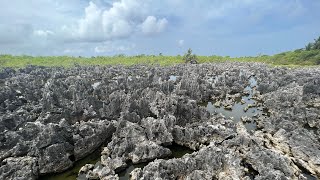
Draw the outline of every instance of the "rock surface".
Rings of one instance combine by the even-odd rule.
[[[138,65],[129,67],[116,66],[104,67],[76,67],[72,69],[36,67],[31,66],[18,70],[8,68],[0,70],[0,179],[37,179],[45,174],[58,173],[71,168],[75,162],[85,157],[102,146],[101,161],[94,165],[89,164],[80,169],[78,179],[119,179],[118,173],[131,164],[148,163],[145,167],[133,169],[130,179],[313,179],[320,178],[320,68],[310,68],[291,69],[285,68],[273,68],[257,63],[219,63],[214,64],[180,65],[164,67]],[[168,159],[172,152],[168,147],[172,144],[178,144],[196,151],[191,154],[187,154],[179,158]],[[228,114],[241,105],[246,107],[238,111],[251,115],[249,117],[233,118]],[[201,104],[211,102],[214,108],[227,113],[210,112]],[[250,123],[256,125],[251,129],[247,129]]]

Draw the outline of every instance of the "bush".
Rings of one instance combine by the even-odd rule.
[[[311,59],[318,55],[318,52],[316,51],[305,51],[305,52],[298,54],[298,56],[302,61],[306,61]]]
[[[320,36],[319,38],[314,40],[314,43],[308,43],[305,48],[305,50],[309,51],[312,50],[320,50]]]
[[[195,54],[192,54],[192,50],[189,48],[187,52],[183,57],[183,59],[185,62],[186,63],[197,64],[198,62],[198,60]]]

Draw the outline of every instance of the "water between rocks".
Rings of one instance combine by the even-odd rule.
[[[169,77],[169,81],[174,81],[174,83],[177,79],[177,76],[173,75],[170,75]]]
[[[263,114],[263,110],[262,107],[251,107],[248,105],[252,105],[257,103],[256,100],[252,99],[253,96],[256,92],[257,83],[256,78],[252,77],[248,80],[250,84],[243,90],[249,93],[247,95],[237,98],[235,103],[232,107],[231,109],[226,109],[222,104],[220,107],[216,107],[212,101],[200,104],[201,106],[205,106],[208,112],[212,114],[221,114],[226,117],[234,120],[235,123],[241,121],[241,117],[252,117]],[[246,128],[250,133],[250,131],[254,131],[258,128],[255,122],[244,122],[244,124]],[[247,108],[247,111],[243,110]]]
[[[51,174],[43,176],[42,176],[38,179],[43,180],[76,180],[77,178],[78,173],[81,167],[87,164],[97,164],[100,160],[101,154],[101,150],[100,148],[85,158],[79,161],[75,162],[75,164],[73,168],[66,171],[62,173],[56,174]],[[164,159],[179,158],[188,153],[190,153],[194,152],[194,151],[186,147],[175,144],[171,144],[173,145],[166,147],[168,148],[172,151],[172,155]],[[130,173],[136,168],[142,168],[148,164],[150,162],[144,162],[146,163],[133,164],[129,164],[129,166],[124,170],[118,173],[119,177],[120,180],[128,180],[130,177]]]

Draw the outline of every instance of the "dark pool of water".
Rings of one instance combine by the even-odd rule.
[[[98,148],[98,149],[88,156],[83,159],[76,162],[75,163],[73,167],[73,168],[61,173],[57,174],[49,174],[44,176],[40,176],[39,179],[42,180],[76,180],[77,178],[78,173],[82,166],[86,165],[87,164],[96,164],[99,160],[100,162],[101,152],[101,148]]]

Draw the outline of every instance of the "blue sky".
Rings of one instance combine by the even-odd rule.
[[[0,0],[0,54],[12,54],[19,55],[24,54],[37,56],[42,55],[99,56],[121,54],[133,55],[140,54],[159,54],[172,55],[183,54],[188,48],[192,48],[196,54],[207,55],[253,56],[260,54],[272,54],[304,47],[307,43],[320,36],[320,0],[164,0],[158,1],[152,0],[25,0]]]

